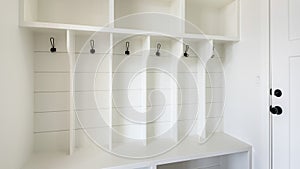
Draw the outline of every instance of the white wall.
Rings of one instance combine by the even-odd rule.
[[[31,34],[23,30],[19,29],[18,25],[19,5],[18,6],[19,0],[1,0],[0,5],[0,48],[1,52],[0,57],[0,75],[1,79],[0,84],[0,157],[0,169],[20,169],[24,162],[26,161],[31,150],[32,141],[33,109],[33,86],[32,55],[31,53],[32,49],[30,45],[31,44],[30,40]]]
[[[226,90],[224,124],[224,131],[232,135],[253,145],[253,169],[268,169],[268,71],[268,0],[241,0],[241,35],[242,40],[238,43],[232,46],[232,51],[227,51],[234,54],[231,56],[226,56],[226,60],[224,64],[225,68]]]

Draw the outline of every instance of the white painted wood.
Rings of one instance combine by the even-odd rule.
[[[69,110],[69,92],[59,92],[55,93],[35,93],[34,96],[35,97],[34,100],[34,111],[37,112],[41,112],[56,111],[60,111]]]
[[[43,28],[66,29],[88,31],[96,31],[101,30],[105,32],[123,32],[141,32],[141,30],[146,30],[177,34],[183,33],[185,28],[190,26],[184,26],[189,24],[185,23],[184,19],[193,20],[193,15],[196,11],[193,7],[205,9],[205,8],[212,13],[220,13],[219,15],[213,24],[218,25],[222,25],[222,32],[218,35],[225,35],[229,37],[239,37],[239,1],[230,1],[224,0],[217,3],[203,0],[199,1],[199,3],[193,4],[196,1],[190,0],[162,1],[155,0],[150,2],[131,0],[126,2],[118,0],[119,1],[107,0],[89,0],[88,2],[80,0],[70,2],[68,0],[60,1],[52,1],[42,0],[38,1],[34,0],[24,0],[21,4],[20,11],[21,15],[20,22],[22,26],[36,28]],[[202,15],[200,15],[202,19],[206,23],[201,26],[208,26],[206,11]],[[135,31],[123,29],[111,30],[115,26],[121,28],[140,29]],[[136,16],[130,14],[144,13]],[[147,12],[155,12],[157,13],[147,14]],[[70,3],[72,3],[72,6],[66,7]],[[160,20],[155,19],[159,16]],[[76,16],[80,12],[81,15]],[[128,17],[124,17],[124,16],[132,15]],[[221,26],[213,26],[216,28]],[[218,39],[217,37],[213,37],[214,39]],[[81,12],[78,11],[79,7]],[[121,21],[118,19],[121,17]]]
[[[239,12],[239,1],[227,0],[218,1],[218,3],[205,0],[195,1],[197,0],[186,0],[186,18],[187,22],[184,30],[188,33],[193,33],[213,35],[225,35],[231,37],[238,37],[238,32],[239,24],[238,20]]]
[[[226,155],[238,153],[243,153],[243,152],[247,154],[251,150],[250,146],[235,139],[227,135],[219,133],[215,135],[210,141],[202,145],[198,143],[198,138],[191,138],[187,139],[182,143],[166,154],[149,159],[135,159],[121,158],[110,154],[100,150],[95,149],[95,147],[90,149],[90,148],[81,149],[75,152],[73,156],[68,157],[63,153],[34,154],[28,163],[24,167],[24,169],[37,169],[46,167],[50,169],[62,169],[62,168],[66,169],[70,168],[75,169],[87,168],[94,169],[98,168],[123,169],[140,168],[152,166],[159,166],[165,164],[188,161],[192,160],[203,159],[211,157],[224,156],[226,160]],[[244,155],[238,155],[228,158],[232,163],[234,160],[239,161],[240,159],[244,159]],[[247,163],[241,168],[246,168],[248,167],[243,167],[250,164]],[[60,161],[59,163],[56,161]]]
[[[76,73],[75,74],[74,80],[75,79],[74,83],[75,87],[75,91],[93,91],[91,90],[100,91],[109,91],[110,87],[108,83],[110,79],[109,74],[110,73],[78,73],[80,72]]]
[[[109,0],[109,26],[110,28],[114,28],[114,19],[115,13],[114,15],[115,11],[114,13],[115,0]]]
[[[51,91],[52,92],[56,92],[69,91],[69,73],[35,73],[34,82],[35,90],[36,94],[38,92],[47,92]]]
[[[41,52],[35,52],[34,57],[35,62],[34,65],[34,71],[37,72],[54,72],[52,73],[59,72],[67,73],[69,72],[68,55],[67,53],[51,53],[45,52],[39,53]]]
[[[223,130],[223,119],[222,117],[219,117],[215,118],[206,118],[206,123],[205,127],[206,135],[209,136],[213,135],[216,132],[222,132]]]
[[[246,169],[251,169],[251,151],[244,153],[229,154],[231,155],[223,156],[221,157],[221,161],[220,168],[225,169],[237,169],[241,168]]]
[[[211,55],[213,55],[213,58],[208,59],[206,70],[207,70],[206,75],[206,117],[206,124],[205,129],[207,136],[208,137],[214,133],[223,131],[223,112],[225,96],[225,92],[224,88],[225,84],[225,79],[223,69],[223,64],[222,59],[224,56],[224,46],[216,43],[217,42],[213,42],[213,51]]]
[[[76,92],[75,95],[75,105],[77,110],[91,109],[104,108],[109,108],[110,106],[110,102],[108,99],[110,96],[110,92],[108,91],[97,91],[94,93],[93,91],[89,91],[87,92]]]
[[[38,153],[46,152],[51,154],[51,152],[54,153],[60,152],[63,156],[67,156],[69,149],[69,133],[67,129],[66,131],[56,132],[37,133],[34,134],[34,151]]]
[[[207,116],[205,98],[214,98],[212,106],[217,102],[222,102],[222,81],[219,73],[213,76],[211,83],[206,82],[205,68],[207,67],[211,72],[222,72],[219,60],[213,59],[206,63],[212,54],[212,39],[219,43],[235,42],[239,40],[237,24],[238,10],[237,1],[223,0],[217,3],[206,1],[200,1],[211,13],[219,13],[223,16],[216,16],[224,22],[205,25],[205,29],[209,30],[212,35],[192,34],[184,34],[185,24],[182,19],[188,17],[190,0],[162,1],[131,0],[127,1],[115,0],[92,0],[86,1],[78,0],[70,2],[69,0],[57,1],[42,0],[38,2],[29,0],[25,0],[24,8],[26,16],[21,24],[25,27],[36,28],[35,67],[35,98],[36,134],[45,134],[38,138],[36,143],[38,151],[60,150],[66,147],[65,151],[74,152],[75,146],[79,148],[92,145],[90,138],[103,146],[108,150],[120,151],[133,150],[129,147],[141,148],[147,154],[148,149],[155,152],[158,146],[170,146],[185,136],[190,124],[197,123],[190,134],[205,137],[206,133],[212,132],[218,120],[222,120],[219,107],[214,109],[214,114]],[[129,116],[135,116],[130,109],[131,106],[142,114],[141,119],[145,121],[155,118],[157,112],[163,109],[161,117],[148,124],[136,124],[120,116],[118,110]],[[161,12],[169,16],[151,15],[145,15],[134,16],[106,26],[115,19],[137,12]],[[134,81],[128,86],[136,72],[146,67],[158,67],[167,71],[175,78],[173,79],[159,71],[148,70],[138,75]],[[49,37],[54,36],[56,40],[57,53],[50,53]],[[191,46],[190,57],[182,58],[186,43]],[[95,40],[96,54],[89,54],[90,47],[89,43],[91,39]],[[130,57],[124,56],[125,42],[130,41]],[[157,42],[162,43],[161,57],[155,56]],[[51,137],[58,137],[58,142],[40,142]],[[159,89],[163,98],[159,95],[153,96],[149,101],[149,96]],[[129,140],[112,132],[111,128],[125,136],[129,136]],[[224,30],[210,29],[210,26],[220,27],[220,25],[224,26]],[[216,89],[212,92],[206,92],[206,86]],[[37,8],[37,13],[31,13],[27,10]],[[180,87],[176,86],[173,80],[180,82]],[[133,168],[151,168],[146,165]],[[65,121],[66,116],[65,112],[68,112],[69,120]],[[199,110],[198,119],[193,115]],[[146,139],[157,135],[158,139]],[[124,67],[119,67],[120,63],[126,63]],[[79,7],[84,12],[76,12]],[[182,95],[179,99],[179,89]],[[210,18],[205,18],[204,23]],[[95,35],[93,31],[99,31]],[[161,35],[165,32],[169,35]],[[216,131],[222,131],[221,127]],[[165,131],[165,135],[159,136]],[[207,16],[206,12],[202,17]],[[179,109],[183,112],[178,113]]]
[[[57,49],[57,53],[62,53],[67,53],[66,34],[66,31],[64,30],[55,30],[57,31],[45,32],[40,32],[38,31],[34,33],[35,40],[34,43],[35,46],[34,47],[35,52],[43,52],[50,53],[51,44],[50,43],[50,37],[53,37],[55,41],[55,48]],[[52,53],[52,54],[56,54],[56,53]]]
[[[104,118],[103,120],[102,114],[110,114],[109,109],[101,109],[99,110],[95,109],[93,110],[77,110],[76,113],[76,122],[75,120],[76,129],[89,128],[97,128],[109,126],[105,120]]]
[[[105,121],[107,123],[110,130],[108,132],[108,150],[110,150],[111,151],[113,147],[113,134],[111,129],[113,124],[113,111],[112,107],[113,105],[112,101],[113,93],[113,81],[112,77],[113,73],[113,53],[114,37],[112,33],[110,33],[110,40],[109,38],[110,47],[109,54],[107,58],[108,62],[108,67],[109,76],[110,78],[108,83],[109,85],[109,106],[110,104],[109,110],[109,114],[106,115],[108,116],[103,116]],[[107,67],[105,67],[106,68],[107,70]]]
[[[220,58],[216,57],[211,59],[207,62],[206,70],[211,73],[222,73],[223,71],[223,63],[222,65],[223,58]]]
[[[146,78],[144,73],[141,71],[145,68],[146,62],[146,56],[144,56],[145,51],[148,46],[147,40],[147,36],[132,36],[126,34],[122,35],[115,34],[117,35],[113,35],[113,48],[112,71],[112,107],[114,107],[112,111],[112,122],[113,126],[112,141],[113,143],[132,142],[134,139],[141,140],[142,144],[146,144],[146,102],[145,100],[146,96],[145,83]],[[126,42],[129,42],[129,47],[130,55],[125,55],[126,46]],[[115,146],[117,145],[113,144]]]
[[[208,88],[220,88],[224,87],[225,79],[224,74],[222,73],[207,73],[206,76],[207,76],[206,79],[207,77],[206,86]]]
[[[106,54],[109,52],[110,48],[111,47],[109,42],[110,40],[110,35],[109,33],[105,33],[94,31],[96,32],[76,32],[75,42],[76,40],[75,46],[77,55],[84,54],[91,57],[93,56],[90,52],[91,47],[90,44],[90,40],[94,40],[95,45],[94,43],[95,54]]]
[[[97,72],[102,73],[108,73],[109,68],[110,64],[110,59],[109,55],[103,54],[95,54],[93,55],[82,53],[78,56],[77,55],[76,65],[76,69],[75,67],[76,74],[81,73],[93,73]]]
[[[38,0],[37,4],[37,13],[36,20],[44,22],[63,23],[69,23],[73,24],[86,25],[103,26],[108,24],[109,18],[109,4],[108,0],[94,0],[84,1],[80,0],[72,1],[68,0],[58,1]]]
[[[70,67],[69,73],[70,71],[69,78],[69,92],[70,90],[69,99],[69,151],[69,155],[72,155],[74,151],[75,147],[75,127],[76,129],[75,122],[75,111],[76,107],[74,107],[74,84],[75,60],[76,45],[75,44],[75,33],[72,31],[68,30],[66,35],[67,45],[67,49],[69,57],[69,69]]]
[[[37,2],[39,1],[35,0],[22,0],[20,5],[22,6],[20,8],[23,10],[20,12],[23,12],[21,16],[21,20],[25,21],[30,20],[36,20],[37,18]]]
[[[50,31],[57,30],[74,30],[79,31],[94,32],[98,31],[106,33],[115,33],[120,34],[118,33],[127,34],[133,34],[131,35],[143,34],[147,35],[148,34],[155,35],[153,36],[161,35],[161,33],[157,32],[151,32],[142,30],[134,29],[114,28],[115,29],[110,28],[93,26],[80,25],[64,24],[58,23],[38,22],[25,22],[20,26],[25,27],[32,28],[35,30],[52,30]],[[239,38],[235,37],[231,37],[216,35],[191,34],[187,33],[181,34],[170,32],[168,32],[168,35],[171,35],[175,37],[182,38],[189,38],[193,39],[204,40],[208,39],[217,41],[223,43],[227,43],[238,42]]]
[[[116,0],[114,9],[115,13],[115,27],[122,28],[126,28],[139,29],[143,30],[164,32],[166,33],[170,32],[174,32],[178,33],[180,32],[181,24],[182,23],[180,19],[182,12],[180,5],[180,0],[169,1],[165,0],[161,1],[157,0],[152,1],[140,0],[130,0],[128,1]],[[152,24],[156,22],[158,24]],[[159,20],[156,18],[160,18]]]
[[[45,132],[50,132],[57,131],[55,132],[63,131],[67,131],[69,128],[70,124],[69,115],[69,111],[60,111],[62,112],[57,112],[39,113],[34,113],[34,132],[38,133]]]
[[[224,93],[223,95],[224,89],[222,88],[208,88],[206,91],[206,101],[209,102],[216,103],[214,102],[220,103],[218,102],[223,102],[224,100]]]
[[[289,39],[299,39],[300,37],[300,23],[299,21],[300,13],[298,9],[299,5],[300,7],[300,2],[295,0],[289,0]]]
[[[271,53],[272,75],[272,85],[273,91],[276,89],[281,89],[283,94],[280,98],[272,96],[272,106],[279,106],[283,109],[283,113],[280,116],[276,115],[272,115],[273,127],[273,140],[272,144],[273,156],[272,160],[274,169],[287,168],[294,169],[299,168],[300,164],[298,159],[299,155],[299,147],[298,143],[299,139],[298,129],[299,119],[298,110],[299,91],[298,87],[299,81],[299,71],[300,41],[297,37],[296,32],[291,30],[298,27],[300,17],[297,13],[293,12],[294,8],[290,5],[296,5],[293,0],[286,0],[282,1],[271,1],[271,23],[270,27],[271,35]],[[297,7],[299,7],[299,2]]]
[[[224,108],[224,104],[223,102],[217,103],[208,102],[207,104],[206,102],[206,116],[207,118],[211,118],[222,117],[223,116]]]
[[[92,90],[93,90],[92,83],[85,79],[92,78],[93,73],[85,73],[88,72],[93,72],[92,69],[88,70],[80,69],[79,63],[78,68],[78,73],[77,71],[75,77],[80,83],[76,83],[79,87],[75,89],[77,97],[76,102],[76,108],[80,110],[89,109],[96,109],[97,107]],[[190,86],[183,89],[183,100],[182,104],[183,114],[188,114],[190,115],[180,116],[181,119],[190,119],[190,121],[183,122],[178,125],[178,133],[182,133],[182,137],[186,132],[187,128],[185,126],[191,123],[194,116],[188,113],[186,113],[196,108],[194,106],[196,98],[190,97],[194,94],[196,90],[195,86]],[[155,88],[159,89],[159,88],[163,89],[164,93],[170,93],[165,95],[171,97],[165,100],[171,101],[172,87],[170,89],[170,85],[164,82],[169,79],[162,74],[158,74],[157,72],[149,72],[147,76],[149,78],[159,76],[162,78],[158,86],[150,83],[148,83],[150,93]],[[182,55],[183,51],[182,50],[182,42],[176,42],[176,40],[168,38],[163,38],[155,37],[154,40],[164,42],[167,46],[167,50],[171,50],[174,55]],[[100,107],[103,108],[103,113],[108,114],[107,110],[110,106],[106,99],[109,98],[109,85],[105,85],[103,88],[96,83],[97,87],[102,91],[97,91],[99,98]],[[94,63],[101,58],[97,55],[92,55],[85,53],[80,56],[84,61],[87,59],[92,59],[88,62],[83,62],[87,69],[93,67],[89,64],[94,64],[93,68],[98,66]],[[195,73],[199,71],[198,70],[197,61],[195,65],[195,58],[184,58],[184,61],[192,71],[192,76],[205,77]],[[102,81],[108,81],[107,76],[104,77],[104,73],[108,74],[109,72],[108,67],[104,67],[102,73],[98,73],[96,79],[98,79],[99,74],[99,84]],[[120,120],[117,119],[113,124],[116,125],[123,125],[118,128],[124,128],[127,133],[128,131],[128,126],[130,123]],[[166,126],[162,123],[158,123],[152,126],[154,127],[149,127],[150,130],[152,128],[158,131],[157,133],[162,133],[159,130],[165,131],[164,127],[159,126]],[[76,36],[77,41],[82,44],[87,40],[89,35],[83,35],[79,34],[81,35]],[[182,69],[177,71],[178,77],[185,78],[187,76],[183,73],[187,73],[191,70]],[[127,102],[123,102],[122,97],[118,97],[118,102],[122,103],[119,109],[125,109],[130,104]],[[168,102],[168,109],[165,111],[168,115],[171,112],[177,112],[172,110],[176,104],[172,104],[172,102]],[[151,40],[150,37],[145,40],[143,48],[147,49],[151,47],[150,44]],[[118,61],[120,59],[122,62],[122,55],[120,55],[123,47],[116,47],[120,54],[115,57]],[[117,96],[126,96],[126,90],[122,91],[116,90]],[[143,91],[143,85],[136,89],[142,89],[139,91],[133,91],[132,96],[136,96],[139,92]],[[171,117],[165,115],[164,118],[159,119],[158,122],[166,122],[166,117],[170,119],[167,121],[171,121]],[[154,108],[159,108],[160,101],[158,97],[153,103],[157,106]],[[85,124],[86,127],[91,126],[95,127],[99,127],[99,123],[98,125],[87,122]],[[56,73],[60,73],[55,71],[60,68],[54,68],[47,70],[42,70],[46,72],[51,71]],[[140,42],[144,42],[139,38],[133,38],[133,45],[135,41]],[[205,50],[198,46],[199,53],[206,53],[200,50]],[[65,109],[59,108],[61,109],[55,109],[50,111],[68,110],[67,108]],[[43,89],[47,92],[51,91],[51,85],[49,88]],[[127,89],[123,87],[116,86],[115,90],[116,89]],[[131,72],[135,72],[134,70],[139,69],[137,68],[131,67]],[[171,69],[171,67],[167,67],[168,70],[172,72],[176,72]],[[126,80],[129,76],[124,76],[124,80],[123,78],[122,81]],[[124,36],[116,36],[116,40]],[[139,49],[136,47],[131,50],[136,51]],[[135,106],[143,106],[142,102]],[[81,45],[78,45],[75,49],[79,49]],[[63,72],[62,75],[69,74]],[[53,93],[49,93],[50,97]],[[49,111],[49,110],[47,109],[43,111]],[[135,129],[130,132],[136,131]],[[105,34],[103,37],[105,40]],[[88,51],[88,48],[84,49]],[[49,60],[50,64],[51,62],[50,58]],[[126,72],[126,69],[122,70]],[[178,50],[179,47],[181,50]],[[43,63],[45,62],[43,59]],[[114,84],[112,87],[114,88]],[[87,90],[90,88],[91,90]],[[105,77],[102,79],[100,78]]]
[[[207,158],[196,160],[187,161],[183,162],[167,164],[161,165],[156,168],[160,169],[193,169],[197,168],[198,169],[220,169],[220,161],[221,157],[209,157],[211,158]]]

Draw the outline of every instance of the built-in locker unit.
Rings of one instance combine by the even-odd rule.
[[[92,168],[177,169],[251,169],[251,146],[232,137],[223,132],[223,111],[224,107],[226,78],[223,69],[223,63],[230,54],[231,46],[240,41],[240,0],[71,0],[20,0],[20,26],[33,31],[34,43],[34,153],[24,169],[57,168]]]

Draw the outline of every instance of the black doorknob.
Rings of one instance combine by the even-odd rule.
[[[277,97],[281,97],[282,95],[282,91],[279,89],[277,89],[274,91],[274,95]]]
[[[270,112],[275,115],[281,115],[283,112],[282,108],[280,106],[276,106],[274,107],[270,106]]]

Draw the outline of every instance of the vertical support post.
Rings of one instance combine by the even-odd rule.
[[[108,69],[109,75],[109,108],[108,122],[108,130],[109,134],[108,145],[109,150],[112,150],[113,146],[113,138],[112,125],[113,121],[112,123],[113,114],[112,101],[113,92],[112,94],[113,78],[113,64],[113,50],[114,44],[113,37],[113,33],[110,33],[110,40],[109,38],[110,47],[108,55],[109,59],[109,67],[108,65],[109,71]],[[114,0],[109,0],[112,1]]]
[[[249,165],[249,169],[252,169],[252,149],[248,151],[248,159]]]
[[[148,110],[147,103],[147,97],[148,93],[147,88],[147,70],[145,70],[143,80],[143,82],[142,82],[144,86],[143,87],[143,92],[144,90],[143,97],[145,98],[143,98],[145,117],[145,133],[144,137],[145,137],[144,145],[147,146],[148,142],[148,128],[147,124],[149,117],[148,119],[148,115],[147,110]],[[150,37],[148,34],[146,37],[145,35],[143,46],[143,58],[145,62],[144,61],[145,67],[146,69],[147,67],[147,62],[150,52]]]
[[[73,85],[74,79],[74,73],[75,55],[75,34],[73,31],[69,30],[67,30],[66,37],[67,46],[67,50],[69,58],[69,87],[70,91],[69,100],[69,141],[69,155],[72,155],[74,151],[75,147],[75,119],[74,100],[74,83]]]
[[[114,28],[114,0],[109,0],[109,26],[110,28]]]
[[[171,93],[173,94],[172,99],[175,99],[171,101],[174,105],[172,109],[172,114],[171,118],[172,124],[176,124],[176,126],[175,130],[173,134],[174,141],[178,141],[179,133],[178,134],[179,130],[178,128],[182,125],[179,124],[178,113],[178,107],[182,105],[178,105],[181,104],[181,101],[179,102],[178,92],[178,87],[180,86],[177,86],[178,78],[178,65],[183,53],[183,38],[178,38],[180,39],[176,39],[175,43],[172,50],[174,51],[176,58],[176,63],[173,64],[176,65],[176,69],[175,67],[173,74],[173,77],[176,78],[174,83],[176,83],[174,87],[172,84],[172,91]]]
[[[200,77],[198,82],[199,86],[199,94],[198,94],[200,102],[199,103],[199,108],[198,125],[199,123],[198,130],[202,133],[199,133],[200,137],[200,143],[202,140],[206,140],[207,136],[206,129],[206,110],[207,112],[206,105],[206,84],[207,78],[206,80],[207,64],[208,60],[210,59],[213,54],[213,41],[211,40],[207,41],[202,42],[204,43],[200,43],[200,49],[199,54],[201,57],[201,61],[199,64],[199,69],[198,73],[199,73],[198,77]]]
[[[185,21],[186,23],[185,19],[186,17],[185,16],[185,12],[186,8],[185,5],[186,7],[185,3],[186,5],[186,0],[180,0],[180,7],[179,5],[180,9],[180,16],[181,22],[180,23],[181,29],[181,33],[185,33]]]

